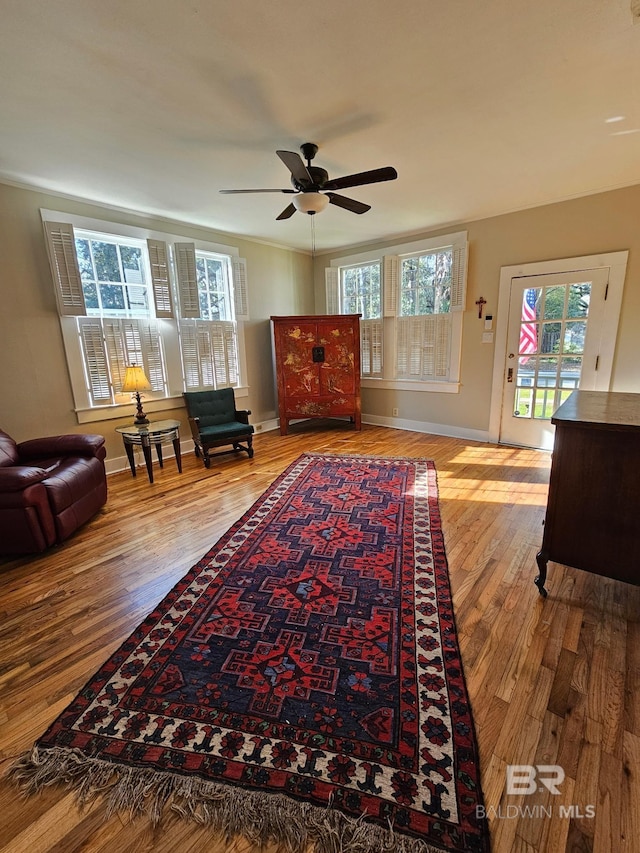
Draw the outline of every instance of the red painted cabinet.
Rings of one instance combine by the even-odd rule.
[[[280,425],[281,435],[287,435],[289,421],[308,418],[349,417],[357,430],[361,428],[360,370],[360,348],[359,315],[311,315],[305,316],[271,317],[275,354]]]

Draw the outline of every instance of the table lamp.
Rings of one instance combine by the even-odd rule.
[[[135,365],[127,367],[122,387],[123,392],[131,392],[136,401],[136,416],[134,420],[134,424],[139,425],[149,424],[149,420],[144,413],[141,401],[140,391],[151,390],[151,385],[142,368],[142,367]]]

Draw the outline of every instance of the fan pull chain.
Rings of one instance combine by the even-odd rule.
[[[311,223],[311,239],[312,255],[312,259],[316,258],[315,257],[316,247],[315,220],[315,215],[309,216]]]

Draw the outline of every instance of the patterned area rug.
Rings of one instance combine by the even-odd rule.
[[[155,823],[167,807],[231,835],[243,834],[259,844],[274,838],[287,850],[301,853],[312,843],[320,853],[421,853],[425,851],[488,851],[487,824],[475,816],[482,802],[474,731],[457,642],[437,498],[436,473],[432,461],[306,453],[290,466],[170,593],[92,679],[13,770],[13,776],[30,791],[61,781],[76,788],[82,801],[99,793],[108,798],[109,810],[147,811]]]

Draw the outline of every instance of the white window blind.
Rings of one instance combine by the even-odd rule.
[[[67,223],[52,222],[44,221],[44,228],[47,248],[53,276],[55,291],[59,314],[63,316],[86,316],[86,309],[81,278],[76,252],[74,232],[73,226]]]
[[[339,290],[340,272],[338,268],[332,267],[327,267],[325,271],[326,308],[327,314],[338,314],[340,311],[339,296]]]
[[[89,394],[92,405],[103,405],[113,403],[113,398],[102,324],[100,318],[82,318],[78,320],[81,345],[83,355]]]
[[[237,386],[239,382],[237,343],[235,324],[230,321],[183,320],[180,325],[181,348],[186,389],[191,390],[208,387],[220,388]]]
[[[395,317],[397,313],[400,261],[399,256],[384,256],[383,261],[383,315],[386,317]]]
[[[399,379],[428,380],[445,380],[449,377],[452,319],[451,313],[397,318],[396,372]]]
[[[194,243],[174,243],[175,266],[178,284],[180,307],[180,316],[184,318],[200,318],[200,311],[195,251]]]
[[[78,327],[87,378],[89,395],[92,405],[114,404],[116,394],[121,394],[126,367],[132,364],[138,364],[142,366],[154,392],[165,392],[164,370],[161,341],[156,323],[145,320],[106,318],[78,318]]]
[[[153,239],[147,239],[147,243],[152,283],[152,287],[157,318],[174,318],[174,313],[171,292],[168,251],[166,242]]]
[[[231,266],[232,268],[233,293],[235,317],[236,320],[249,320],[248,292],[246,262],[245,258],[233,258]]]
[[[361,319],[360,324],[361,346],[361,372],[362,376],[381,376],[383,371],[382,352],[383,354],[383,323],[381,319],[371,319],[367,320]]]
[[[467,275],[468,243],[461,247],[454,247],[453,254],[451,289],[451,310],[461,312],[465,310],[466,303]]]

